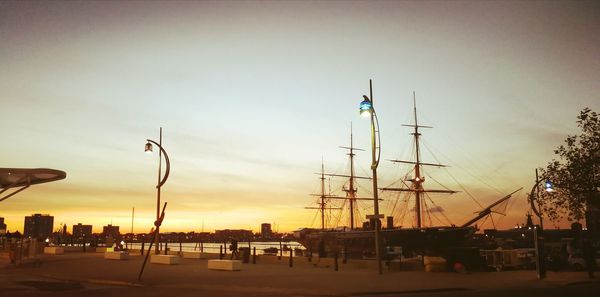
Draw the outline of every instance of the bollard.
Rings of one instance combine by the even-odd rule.
[[[281,260],[283,253],[282,244],[281,240],[279,243],[280,249],[279,247],[280,252],[278,258],[278,260]]]
[[[293,267],[293,250],[290,250],[289,265],[289,267]]]
[[[167,255],[168,247],[168,241],[165,241],[165,243],[164,248],[165,246],[164,251],[164,255]]]
[[[181,255],[182,251],[182,243],[180,240],[179,245],[179,252]]]
[[[256,264],[256,247],[253,247],[253,257],[252,264]]]
[[[338,271],[338,253],[337,250],[334,254],[334,271]]]
[[[203,255],[203,243],[204,242],[200,241],[200,250]]]
[[[9,247],[9,255],[10,263],[12,264],[16,264],[16,244],[12,243],[11,243]]]
[[[20,242],[19,257],[19,263],[23,262],[22,261],[23,255],[22,256],[23,252],[23,242],[24,240],[22,236]]]
[[[223,247],[224,246],[220,245],[219,258],[221,261],[223,258]]]

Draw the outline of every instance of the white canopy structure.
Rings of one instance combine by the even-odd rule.
[[[0,202],[26,189],[32,185],[61,180],[66,178],[66,172],[54,169],[40,168],[27,169],[21,168],[0,168]],[[9,194],[3,194],[10,189],[14,189],[16,190]]]

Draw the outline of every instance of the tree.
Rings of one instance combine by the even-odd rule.
[[[545,193],[539,198],[540,205],[544,212],[553,222],[566,217],[571,221],[585,219],[588,230],[595,231],[600,230],[600,149],[600,120],[597,113],[588,108],[584,108],[577,118],[577,125],[583,132],[579,135],[569,135],[566,139],[564,144],[559,146],[554,152],[559,157],[550,161],[541,176],[553,182],[554,192]]]

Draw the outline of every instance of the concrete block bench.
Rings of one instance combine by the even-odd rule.
[[[217,270],[236,271],[241,270],[242,262],[238,260],[221,260],[215,259],[213,260],[208,260],[208,269]]]
[[[423,260],[425,267],[425,271],[428,272],[442,272],[446,271],[446,259],[445,259],[441,257],[432,257],[424,256]]]
[[[114,248],[112,247],[96,247],[95,250],[97,253],[101,253],[112,252],[114,251]]]
[[[125,260],[129,259],[129,253],[125,251],[116,252],[112,251],[108,251],[110,252],[105,252],[104,257],[104,259],[121,260]]]
[[[204,258],[202,252],[187,251],[183,251],[182,254],[183,258],[200,259]]]
[[[62,247],[44,247],[44,254],[63,254],[64,252],[64,248]]]
[[[151,259],[150,262],[152,263],[161,264],[172,265],[179,264],[180,262],[180,257],[175,255],[157,255],[153,254],[155,255],[151,255]]]

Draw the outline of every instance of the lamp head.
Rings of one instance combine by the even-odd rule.
[[[373,105],[371,100],[365,95],[363,95],[364,100],[360,103],[360,107],[359,108],[361,116],[368,117],[366,116],[370,116],[373,111]]]
[[[152,144],[149,142],[148,141],[145,145],[145,152],[147,153],[151,153],[153,149]]]
[[[545,189],[547,192],[551,192],[553,191],[553,187],[551,182],[550,180],[546,180],[545,184],[544,187],[545,185]]]

